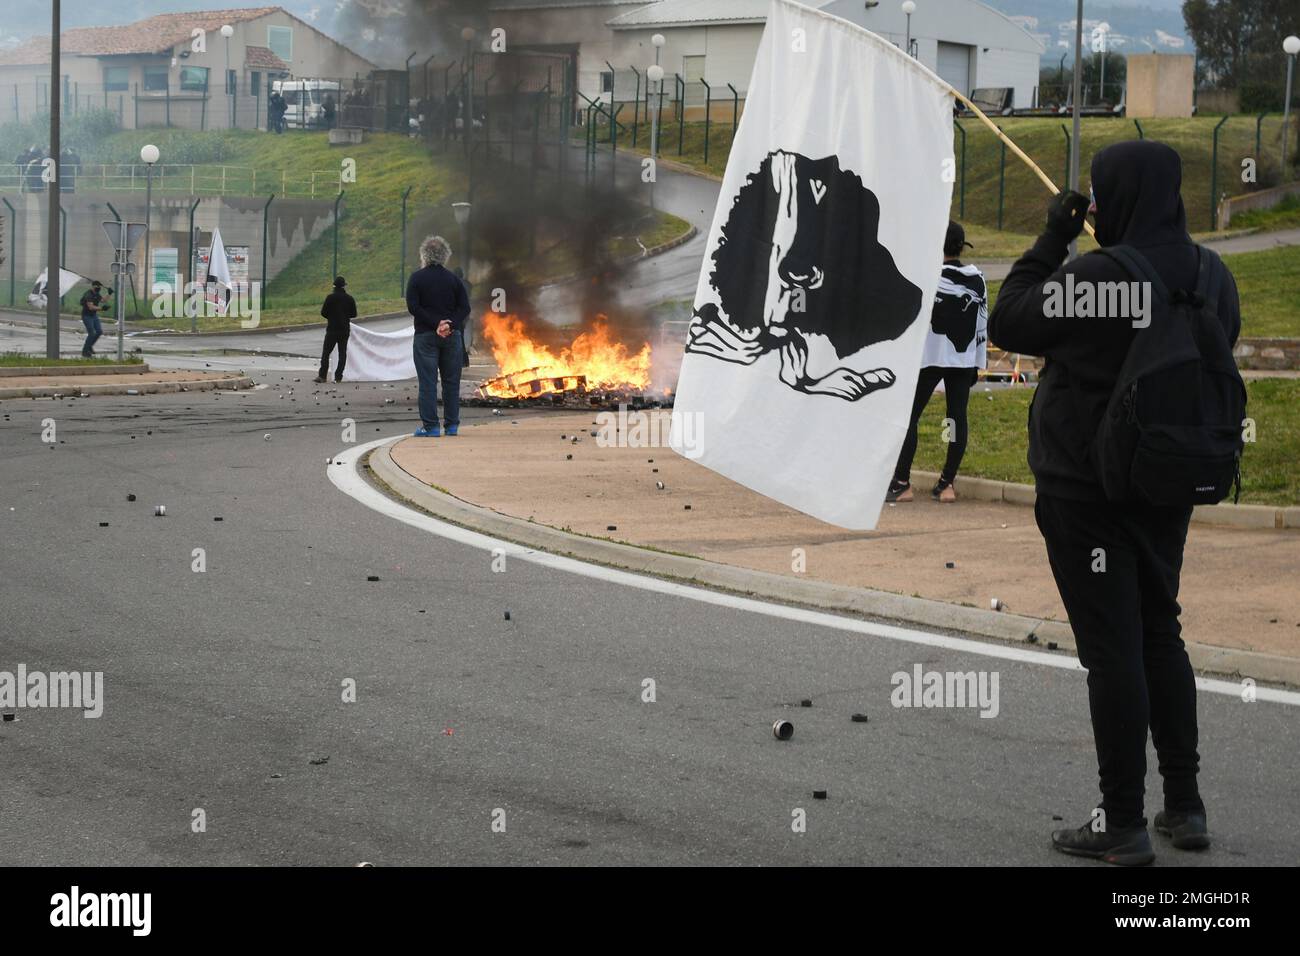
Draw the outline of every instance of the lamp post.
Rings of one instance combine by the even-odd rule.
[[[912,0],[904,0],[901,6],[902,11],[906,16],[906,35],[905,52],[911,56],[911,42],[910,23],[911,17],[916,9],[916,3]]]
[[[46,358],[59,359],[60,331],[59,324],[60,304],[57,292],[61,285],[61,277],[59,273],[60,253],[60,178],[57,165],[60,148],[60,76],[61,72],[60,33],[61,8],[59,0],[53,0],[52,7],[50,111],[50,152],[56,173],[54,182],[45,184],[48,197],[46,295]],[[12,256],[16,250],[10,250]]]
[[[665,73],[660,63],[661,52],[666,40],[663,34],[657,33],[652,36],[651,41],[655,49],[655,64],[649,67],[647,71],[647,82],[654,85],[659,100],[662,100],[662,85]],[[658,109],[651,113],[652,123],[652,131],[651,154],[654,173],[650,186],[650,204],[652,211],[655,207],[654,198],[655,182],[657,178],[658,120]]]
[[[1290,132],[1289,121],[1289,115],[1292,96],[1292,82],[1297,54],[1300,54],[1300,36],[1288,35],[1283,42],[1283,49],[1287,56],[1287,76],[1284,106],[1284,117],[1282,151],[1282,176],[1285,183],[1287,175],[1287,155]]]
[[[468,228],[471,212],[471,204],[467,202],[457,202],[452,204],[455,221],[460,228],[460,234],[461,246],[464,250],[465,272],[466,279],[470,279],[470,268],[471,264],[468,234]]]
[[[152,283],[150,252],[151,248],[151,207],[152,171],[161,156],[158,147],[152,144],[148,144],[140,149],[140,157],[147,167],[146,194],[146,208],[144,270],[144,289],[146,301],[151,301]]]
[[[235,123],[234,100],[234,86],[231,81],[230,70],[230,39],[234,32],[233,26],[226,24],[220,28],[220,33],[225,39],[225,83],[228,100],[228,119],[229,127],[233,129]]]
[[[1093,42],[1094,51],[1099,52],[1100,56],[1100,74],[1098,103],[1105,103],[1105,74],[1107,51],[1107,39],[1109,24],[1103,23],[1097,26],[1094,31]]]
[[[1082,71],[1082,28],[1083,0],[1077,0],[1076,11],[1072,96],[1072,135],[1070,147],[1070,189],[1077,192],[1080,184],[1080,143],[1081,135],[1080,102]],[[1071,241],[1069,248],[1069,258],[1073,259],[1077,254],[1077,241]]]
[[[475,29],[467,26],[462,29],[461,36],[465,43],[466,87],[465,118],[464,138],[467,160],[472,157],[471,139],[473,134],[473,85],[474,81],[473,72],[474,63],[472,45],[475,35]]]

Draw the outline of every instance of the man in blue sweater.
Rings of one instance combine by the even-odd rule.
[[[406,303],[414,321],[413,357],[419,383],[419,409],[423,425],[414,432],[415,437],[436,437],[440,435],[437,407],[437,385],[441,374],[445,432],[449,436],[457,436],[459,421],[459,388],[463,357],[461,331],[470,312],[470,307],[464,283],[444,266],[452,254],[449,244],[441,236],[430,236],[421,244],[420,257],[423,268],[412,274],[406,290]]]

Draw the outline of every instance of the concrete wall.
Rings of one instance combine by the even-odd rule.
[[[1126,108],[1128,116],[1136,118],[1171,117],[1191,117],[1193,110],[1194,75],[1194,56],[1189,54],[1132,54],[1127,57],[1127,89]]]
[[[107,205],[110,201],[125,221],[144,222],[144,195],[87,191],[62,195],[62,205],[67,217],[67,245],[65,267],[86,277],[111,282],[112,247],[100,223],[115,218]],[[320,200],[277,199],[272,203],[267,240],[267,278],[272,279],[312,240],[324,234],[333,222],[333,202]],[[226,246],[250,246],[249,276],[260,281],[262,266],[262,229],[264,198],[201,199],[195,214],[195,224],[201,231],[201,245],[207,245],[212,228],[219,226]],[[8,195],[17,211],[15,261],[16,280],[20,287],[33,281],[45,267],[47,207],[45,194]],[[152,248],[177,247],[183,272],[188,251],[188,215],[193,200],[185,197],[154,198],[151,226]],[[144,244],[142,239],[131,256],[143,272]],[[9,263],[2,268],[7,280]],[[9,237],[6,232],[5,245],[8,251]]]

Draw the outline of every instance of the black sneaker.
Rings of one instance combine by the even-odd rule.
[[[913,496],[910,483],[906,481],[896,480],[892,482],[887,491],[886,502],[909,502],[913,500]]]
[[[1053,847],[1060,852],[1101,860],[1108,863],[1124,866],[1140,866],[1152,863],[1155,857],[1144,817],[1140,824],[1131,827],[1119,828],[1112,827],[1106,831],[1095,832],[1090,821],[1077,829],[1061,829],[1052,832]]]
[[[319,384],[327,382],[324,376],[319,375],[313,379],[313,382]]]
[[[931,496],[934,500],[945,503],[955,502],[957,500],[955,490],[951,482],[941,476],[931,491]]]
[[[1211,842],[1208,830],[1205,811],[1178,811],[1162,810],[1155,816],[1154,825],[1157,832],[1171,838],[1171,843],[1175,848],[1183,850],[1201,850],[1209,847]]]

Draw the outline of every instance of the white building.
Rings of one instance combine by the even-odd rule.
[[[608,97],[612,89],[619,102],[635,98],[639,71],[644,94],[644,70],[656,60],[650,37],[659,32],[667,38],[659,59],[667,74],[666,97],[685,86],[687,106],[703,106],[706,83],[713,88],[716,116],[731,112],[734,86],[743,100],[771,0],[492,0],[487,17],[491,26],[505,26],[513,46],[572,55],[577,61],[578,91],[589,98]],[[965,94],[979,87],[1012,87],[1016,107],[1033,106],[1044,45],[1020,25],[977,0],[917,0],[910,27],[914,51],[920,61]],[[902,48],[909,28],[899,0],[883,0],[868,8],[869,0],[804,0],[807,5],[869,28]]]

